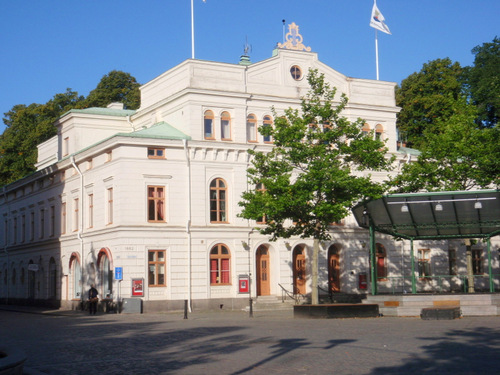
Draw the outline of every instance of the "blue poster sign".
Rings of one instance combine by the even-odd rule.
[[[115,267],[115,280],[123,280],[123,268],[121,267]]]

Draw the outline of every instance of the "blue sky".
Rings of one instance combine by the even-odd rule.
[[[190,0],[0,0],[0,42],[2,53],[0,61],[0,111],[2,115],[17,104],[45,103],[55,95],[70,88],[86,96],[108,72],[115,69],[130,73],[141,83],[145,83],[185,60],[191,57],[191,25]],[[347,76],[370,79],[376,79],[375,58],[375,30],[368,25],[374,0],[207,0],[194,0],[195,20],[195,58],[237,64],[247,39],[252,48],[250,56],[253,63],[269,58],[274,47],[283,37],[282,19],[298,24],[306,46],[310,46],[321,61]],[[500,0],[378,0],[377,4],[393,35],[379,33],[379,61],[380,79],[399,83],[410,74],[420,70],[424,63],[434,59],[447,57],[465,66],[473,63],[472,48],[500,36]],[[5,129],[1,122],[0,133]]]

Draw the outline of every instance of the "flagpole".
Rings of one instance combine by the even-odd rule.
[[[194,59],[195,57],[194,35],[194,13],[193,0],[191,0],[191,58]]]
[[[376,80],[379,80],[379,70],[378,53],[378,30],[375,30],[375,41],[376,59]]]

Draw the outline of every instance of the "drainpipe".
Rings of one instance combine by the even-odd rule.
[[[80,179],[80,188],[79,211],[79,226],[77,234],[77,237],[80,242],[80,253],[82,258],[81,277],[82,290],[81,295],[81,299],[83,303],[84,289],[84,279],[85,281],[84,274],[85,267],[84,254],[84,245],[82,236],[83,228],[83,192],[84,186],[83,175],[82,173],[76,164],[74,156],[72,154],[70,160],[72,165],[75,169],[79,175]]]
[[[7,284],[6,305],[8,305],[9,301],[9,290],[10,292],[9,283],[9,253],[7,249],[8,249],[9,239],[9,232],[8,229],[6,234],[5,232],[5,245],[3,250],[6,255],[7,263],[7,267],[5,271],[6,273],[7,280]],[[6,191],[5,187],[3,187],[3,193],[5,202],[7,209],[7,223],[9,223],[10,211],[10,204],[8,203]]]
[[[186,224],[186,229],[188,244],[188,307],[188,311],[191,312],[191,291],[192,277],[191,273],[192,253],[192,246],[191,223],[191,209],[192,205],[191,198],[191,165],[189,155],[189,151],[187,141],[187,139],[183,139],[183,145],[186,157],[186,161],[188,169],[187,183],[188,187],[187,192],[188,192],[187,207],[188,216]]]

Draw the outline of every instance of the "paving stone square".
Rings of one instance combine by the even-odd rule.
[[[26,353],[25,374],[190,374],[308,374],[493,374],[500,374],[500,317],[470,317],[445,321],[387,317],[356,319],[296,319],[289,311],[255,313],[252,319],[244,312],[193,312],[184,320],[182,312],[163,314],[101,314],[89,316],[79,312],[25,312],[0,310],[0,332],[3,346],[19,347]]]

